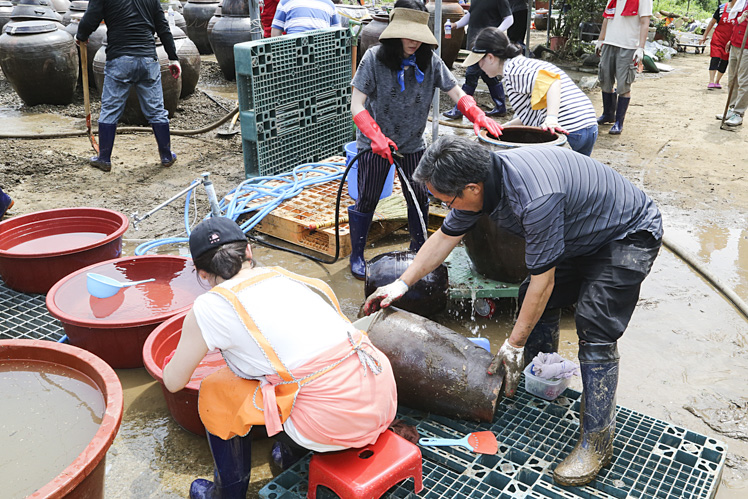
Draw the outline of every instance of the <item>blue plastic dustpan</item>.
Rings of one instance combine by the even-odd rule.
[[[94,273],[87,273],[87,291],[94,297],[102,299],[111,297],[118,293],[120,289],[147,282],[155,281],[155,278],[140,281],[128,282],[121,282],[110,277]]]

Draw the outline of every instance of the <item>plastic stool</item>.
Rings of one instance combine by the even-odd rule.
[[[414,490],[416,494],[423,489],[422,476],[422,460],[420,448],[387,429],[374,444],[357,449],[349,449],[338,452],[314,454],[309,464],[309,482],[307,499],[316,499],[317,487],[321,485],[328,487],[340,497],[347,499],[375,499],[380,497],[389,489],[398,483],[410,477],[414,478]]]

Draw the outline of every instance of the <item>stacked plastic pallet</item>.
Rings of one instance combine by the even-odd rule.
[[[344,144],[352,138],[352,123],[350,113],[351,85],[351,37],[348,29],[331,28],[237,44],[234,48],[236,66],[245,172],[247,177],[272,175],[289,171],[297,165],[321,161],[325,157],[342,153]]]
[[[46,300],[45,295],[37,294],[26,294],[8,288],[2,280],[0,280],[0,339],[35,339],[59,341],[66,337],[62,324],[50,315],[46,307]]]
[[[514,399],[503,400],[492,423],[479,424],[403,411],[398,416],[416,427],[423,437],[456,438],[473,431],[490,430],[495,433],[500,444],[497,455],[474,454],[459,447],[422,447],[424,491],[417,496],[413,494],[412,479],[389,490],[386,497],[440,499],[494,498],[499,499],[540,498],[569,499],[590,498],[653,498],[664,499],[691,498],[708,499],[714,497],[725,461],[727,449],[724,443],[619,406],[617,410],[613,462],[600,472],[596,480],[584,487],[561,487],[554,483],[550,472],[573,447],[578,436],[580,393],[569,389],[553,403],[529,395],[521,386]],[[293,499],[306,497],[308,457],[280,475],[259,492],[264,499]],[[337,497],[321,487],[317,496],[323,499]]]

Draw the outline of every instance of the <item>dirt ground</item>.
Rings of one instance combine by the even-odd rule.
[[[603,126],[592,157],[615,168],[654,198],[665,215],[666,231],[688,245],[707,230],[737,232],[738,259],[721,267],[716,250],[726,247],[724,235],[704,238],[693,248],[744,300],[748,300],[748,163],[745,159],[748,131],[743,127],[723,132],[714,116],[724,108],[728,90],[707,91],[708,54],[687,53],[672,59],[673,72],[638,75],[622,136],[611,136]],[[730,446],[730,455],[717,498],[745,497],[748,492],[748,454],[744,382],[748,369],[746,363],[748,323],[709,286],[669,253],[647,282],[630,334],[630,343],[622,347],[622,377],[628,377],[618,396],[621,404],[726,441]],[[97,206],[140,216],[178,192],[205,171],[210,172],[220,197],[245,179],[240,135],[221,139],[213,132],[193,137],[172,137],[172,147],[180,159],[172,168],[161,168],[152,133],[120,135],[115,140],[112,171],[107,174],[87,165],[92,148],[85,137],[49,140],[3,139],[0,157],[0,186],[17,201],[8,216],[61,207]],[[159,388],[142,369],[121,372],[128,406],[123,427],[107,460],[107,497],[183,497],[192,477],[210,475],[210,455],[203,440],[180,431],[164,412]],[[54,132],[84,129],[82,94],[69,106],[24,107],[5,79],[0,77],[0,134]],[[200,90],[180,104],[171,128],[195,129],[217,120],[236,104],[229,98]],[[300,258],[273,255],[269,250],[260,250],[260,255],[280,265],[318,277],[334,276],[334,287],[352,314],[362,298],[359,284],[346,276],[344,261],[324,271]],[[131,249],[137,241],[183,234],[183,206],[180,200],[125,233]],[[739,423],[739,432],[720,432],[685,409],[691,399],[704,399],[703,391],[710,397],[723,397]],[[216,64],[206,59],[200,86],[221,85]],[[266,465],[252,477],[255,494],[274,472]],[[566,328],[565,352],[574,357],[572,324]],[[600,91],[596,88],[588,94],[596,108],[601,111]],[[673,370],[664,374],[652,365],[663,361]],[[488,106],[487,92],[478,89],[478,103]],[[641,355],[634,346],[640,341],[652,345]],[[573,79],[592,75],[570,69]],[[730,378],[742,380],[722,387]],[[92,105],[95,118],[99,105]]]

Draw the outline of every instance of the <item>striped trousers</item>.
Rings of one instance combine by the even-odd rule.
[[[380,198],[390,167],[387,160],[370,151],[362,153],[358,160],[357,176],[358,190],[358,198],[355,206],[355,210],[362,213],[370,213],[374,211]],[[404,154],[404,158],[400,165],[415,194],[418,205],[423,206],[428,201],[428,193],[426,187],[412,180],[412,176],[423,154],[423,150],[409,154]],[[407,188],[401,178],[403,193]],[[406,195],[406,200],[410,200],[410,196]]]

